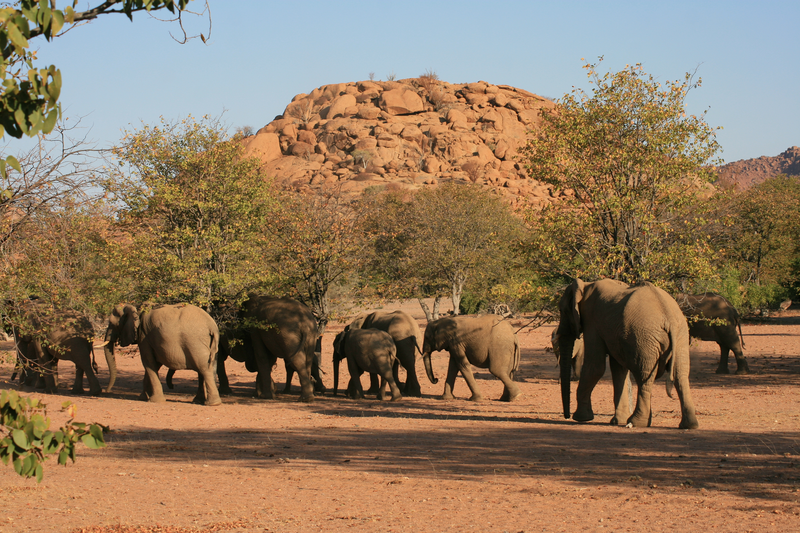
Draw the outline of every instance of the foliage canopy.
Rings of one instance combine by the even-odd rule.
[[[577,88],[564,96],[553,110],[542,109],[542,128],[522,151],[531,177],[552,185],[555,190],[568,192],[567,199],[527,215],[533,234],[528,253],[540,269],[566,276],[609,277],[629,282],[649,280],[664,286],[674,285],[683,279],[707,275],[710,268],[708,243],[694,234],[693,229],[704,222],[692,216],[690,207],[705,192],[713,174],[709,165],[718,149],[714,130],[704,122],[704,116],[687,116],[684,103],[687,93],[701,84],[688,73],[683,81],[668,82],[663,86],[643,71],[641,65],[629,66],[616,73],[598,74],[596,64],[589,63],[584,66],[594,87],[591,95]]]

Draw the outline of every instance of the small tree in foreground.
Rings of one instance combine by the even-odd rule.
[[[4,390],[0,395],[0,457],[5,465],[11,464],[18,475],[26,478],[35,477],[38,483],[43,480],[43,463],[49,456],[57,455],[58,464],[66,465],[68,460],[75,462],[76,446],[79,441],[91,449],[98,449],[106,446],[103,435],[103,428],[99,425],[74,422],[76,407],[70,402],[64,402],[61,407],[69,413],[70,418],[62,428],[55,432],[49,431],[50,419],[46,417],[46,407],[39,399],[20,397],[16,391]]]
[[[640,65],[629,66],[619,72],[599,75],[596,63],[584,65],[594,89],[590,95],[579,89],[565,95],[553,110],[542,109],[542,127],[522,151],[531,177],[567,193],[566,198],[544,209],[529,212],[527,219],[534,233],[527,254],[542,273],[595,278],[603,276],[630,282],[649,280],[662,285],[676,287],[682,280],[708,276],[711,272],[711,251],[705,238],[695,231],[704,222],[692,214],[691,206],[706,191],[713,176],[709,164],[719,148],[714,131],[701,117],[686,115],[684,101],[689,90],[700,85],[688,73],[683,81],[668,82],[663,86],[643,71]]]

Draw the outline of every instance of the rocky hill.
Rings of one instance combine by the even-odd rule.
[[[247,153],[262,158],[268,173],[284,186],[307,191],[340,189],[346,194],[356,194],[369,187],[391,189],[417,189],[449,180],[479,183],[499,190],[512,204],[523,203],[538,205],[555,200],[550,188],[529,178],[516,156],[540,120],[539,109],[555,105],[550,100],[511,86],[485,83],[449,84],[429,75],[418,78],[395,81],[366,81],[326,85],[294,97],[281,115],[245,140]]]
[[[723,186],[734,186],[739,190],[745,190],[770,178],[780,174],[793,175],[800,175],[800,147],[794,146],[777,156],[772,157],[764,156],[757,158],[733,162],[719,167],[719,183]]]

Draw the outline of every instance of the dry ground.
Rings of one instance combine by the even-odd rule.
[[[64,419],[56,409],[67,398],[78,404],[78,419],[109,425],[108,447],[98,451],[80,449],[77,463],[61,468],[49,461],[42,484],[17,477],[9,467],[0,468],[0,532],[134,532],[261,531],[280,532],[331,531],[642,531],[796,531],[800,530],[800,318],[796,312],[761,324],[743,325],[751,376],[714,375],[718,354],[717,345],[700,341],[693,345],[691,382],[701,428],[694,431],[677,430],[680,408],[659,385],[653,399],[655,414],[651,429],[628,429],[606,425],[612,414],[610,380],[604,379],[593,394],[598,419],[586,425],[562,419],[554,356],[546,349],[552,326],[519,332],[523,358],[519,379],[524,397],[513,404],[492,401],[476,404],[464,400],[470,394],[461,376],[456,384],[457,401],[437,400],[444,384],[430,385],[419,362],[417,368],[425,397],[380,403],[373,399],[355,401],[327,395],[308,405],[297,402],[297,391],[274,402],[250,399],[254,378],[238,363],[228,364],[235,393],[216,409],[190,404],[197,378],[187,372],[179,373],[165,405],[135,401],[141,389],[142,368],[135,350],[117,356],[121,376],[113,394],[103,397],[46,396],[55,425]],[[499,398],[503,386],[486,371],[479,371],[479,384],[490,398]],[[327,332],[323,355],[326,385],[332,385],[330,340],[338,329],[335,325]],[[0,388],[16,388],[9,380],[11,367],[6,358],[0,369]],[[61,363],[62,391],[70,387],[74,367]],[[434,355],[436,374],[444,379],[448,358],[442,353]],[[108,381],[101,354],[101,383]]]

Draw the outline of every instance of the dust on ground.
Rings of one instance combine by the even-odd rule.
[[[7,466],[0,468],[0,532],[145,532],[182,533],[208,531],[254,532],[359,531],[598,531],[602,530],[755,531],[797,531],[800,523],[800,313],[794,311],[762,323],[742,325],[752,375],[714,375],[719,354],[716,343],[695,341],[692,346],[691,384],[701,428],[691,431],[678,430],[679,401],[668,398],[661,381],[653,394],[653,426],[644,430],[608,426],[613,411],[610,379],[604,378],[593,393],[596,421],[582,425],[562,418],[555,356],[547,348],[553,325],[518,332],[523,359],[517,379],[524,395],[514,403],[498,402],[503,385],[486,371],[476,370],[476,380],[490,401],[472,404],[464,378],[457,378],[454,402],[438,400],[444,386],[429,383],[421,363],[416,366],[424,397],[384,403],[371,398],[357,401],[326,395],[309,404],[300,403],[296,377],[292,393],[274,401],[253,400],[254,376],[229,359],[228,370],[234,392],[219,408],[193,405],[196,375],[180,371],[164,405],[136,401],[142,387],[142,367],[136,350],[118,350],[119,378],[112,394],[96,398],[67,395],[75,371],[71,363],[60,363],[62,395],[43,395],[55,427],[65,420],[57,408],[66,399],[77,404],[77,420],[108,425],[107,448],[95,452],[81,447],[76,463],[63,468],[48,460],[42,484],[20,478]],[[326,332],[322,365],[326,386],[332,386],[331,339],[343,325],[334,323]],[[10,381],[12,359],[3,353],[0,388],[19,388]],[[434,353],[434,371],[442,379],[446,373],[447,355]],[[101,349],[97,349],[101,383],[108,383]],[[274,375],[280,385],[284,375],[280,360]],[[424,329],[420,308],[410,307]],[[518,327],[528,322],[522,318],[512,320]]]

